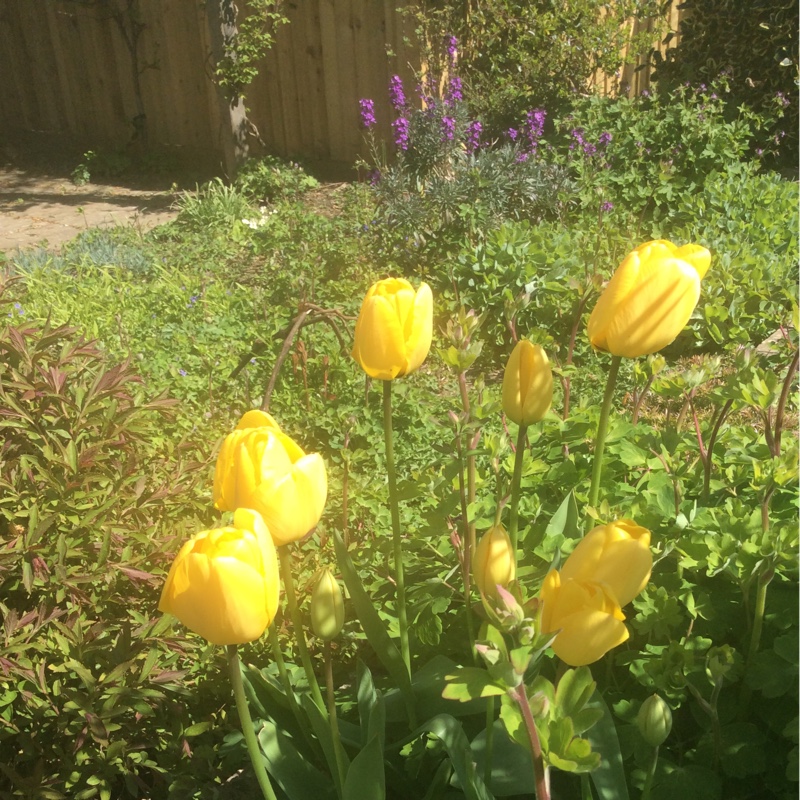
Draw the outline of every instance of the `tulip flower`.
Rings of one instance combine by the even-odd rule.
[[[561,570],[561,580],[593,581],[607,586],[620,606],[625,606],[644,589],[650,577],[652,566],[652,556],[650,548],[650,531],[631,520],[623,519],[593,529],[580,541],[568,558]]]
[[[251,411],[247,413],[234,431],[225,440],[217,459],[213,491],[213,501],[216,508],[222,511],[230,511],[242,507],[254,508],[262,515],[276,545],[283,545],[302,538],[314,528],[322,515],[327,495],[327,477],[323,460],[319,454],[306,454],[298,444],[280,430],[272,418],[262,412]],[[249,428],[250,423],[265,423]]]
[[[478,544],[474,554],[473,571],[475,582],[480,592],[487,597],[495,598],[498,594],[497,587],[499,585],[505,588],[514,580],[516,572],[516,561],[514,549],[509,536],[504,527],[498,524],[490,528],[483,536]]]
[[[425,359],[431,346],[433,305],[431,289],[423,282],[416,292],[407,280],[389,277],[372,285],[366,294],[356,323],[354,344],[352,355],[366,373],[375,379],[390,380],[409,374],[419,368]]]
[[[518,342],[509,358],[505,369],[502,387],[502,406],[506,416],[519,425],[526,426],[541,420],[551,406],[553,390],[553,377],[546,353],[541,347],[523,339]]]
[[[325,568],[320,573],[312,593],[310,611],[312,629],[317,636],[327,641],[335,638],[340,633],[344,623],[344,603],[340,586],[329,569]]]
[[[241,508],[234,513],[233,526],[199,532],[181,548],[171,567],[160,598],[159,610],[174,615],[187,627],[214,644],[235,645],[258,639],[273,620],[278,606],[280,586],[277,556],[272,539],[260,515],[251,509]]]
[[[570,666],[579,666],[595,662],[611,649],[625,641],[629,636],[621,608],[632,600],[646,585],[651,573],[650,532],[629,519],[594,528],[579,544],[559,571],[551,570],[544,580],[540,596],[542,604],[542,632],[558,634],[553,644],[554,652]]]
[[[709,268],[711,255],[708,250],[692,243],[679,248],[665,239],[644,243],[631,252],[621,263],[598,300],[588,322],[588,333],[591,344],[597,349],[607,351],[616,356],[632,358],[657,352],[672,342],[686,325],[699,299],[700,293],[700,282]]]

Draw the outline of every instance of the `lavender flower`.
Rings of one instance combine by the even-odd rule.
[[[480,121],[474,121],[469,123],[466,133],[466,149],[467,153],[473,153],[480,147],[480,138],[482,131],[482,125]]]
[[[443,116],[441,121],[442,129],[442,141],[452,141],[455,136],[455,119],[449,116]]]
[[[461,77],[455,76],[450,79],[445,98],[445,104],[450,105],[463,100],[463,87]]]
[[[395,75],[390,79],[389,90],[390,102],[397,112],[401,112],[406,108],[406,98],[401,77],[399,75]]]
[[[376,125],[376,119],[374,111],[374,101],[371,99],[361,99],[359,102],[362,125],[367,129],[369,129]]]
[[[509,128],[507,132],[509,139],[514,143],[517,139],[519,134],[518,130],[517,130],[513,128]]]
[[[447,39],[447,52],[451,65],[455,62],[457,56],[457,52],[458,40],[454,35],[450,35]]]
[[[613,203],[609,201],[606,201],[601,204],[600,210],[604,213],[610,212],[614,207]]]
[[[401,116],[391,124],[395,134],[395,145],[401,150],[405,151],[408,149],[409,141],[409,122],[408,118]]]

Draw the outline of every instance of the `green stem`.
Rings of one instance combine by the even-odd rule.
[[[339,733],[334,690],[331,650],[330,641],[326,641],[324,648],[327,699],[328,705],[328,713],[334,748],[338,778],[338,794],[341,796],[345,781],[346,773],[341,748],[341,741]]]
[[[550,796],[547,778],[540,741],[528,700],[524,683],[520,683],[518,687],[513,691],[512,695],[518,704],[528,733],[534,774],[536,800],[550,800]]]
[[[268,632],[273,656],[278,667],[279,674],[283,688],[292,711],[299,724],[301,729],[305,727],[288,674],[279,641],[274,621],[269,627]]]
[[[589,496],[589,505],[593,507],[597,506],[599,494],[603,455],[614,389],[621,361],[621,356],[613,356],[611,362],[607,379],[595,443],[595,448],[591,484]]]
[[[510,504],[510,515],[508,532],[512,545],[515,561],[517,557],[518,529],[518,507],[521,485],[521,478],[525,447],[527,430],[527,425],[519,425],[512,481]]]
[[[484,783],[489,790],[492,771],[493,741],[493,728],[495,712],[495,696],[490,696],[487,703],[486,712],[485,743]]]
[[[300,615],[295,592],[292,573],[291,556],[288,545],[283,545],[278,548],[282,578],[286,594],[288,607],[301,660],[314,701],[324,716],[327,714],[324,700],[316,678],[305,638],[302,622]]]
[[[774,569],[770,563],[761,568],[756,581],[757,587],[752,631],[744,670],[746,676],[759,650],[763,627],[766,604],[767,587],[774,576]],[[752,694],[752,689],[744,679],[739,700],[740,715],[744,715],[749,705]]]
[[[464,466],[462,442],[462,435],[460,431],[456,430],[455,440],[458,463],[458,471],[459,493],[464,537],[463,544],[462,567],[464,590],[465,609],[470,651],[474,662],[478,664],[478,657],[474,647],[475,642],[474,625],[472,617],[471,600],[471,590],[472,548],[470,544],[470,533],[468,521],[468,508],[464,477]]]
[[[655,747],[653,750],[653,756],[646,778],[641,797],[641,800],[649,800],[652,788],[653,781],[655,776],[658,762],[659,747]]]
[[[410,676],[411,669],[403,567],[402,552],[402,544],[393,447],[392,430],[392,413],[391,394],[392,382],[386,379],[383,383],[383,410],[386,460],[393,538],[397,606],[400,634],[402,657]]]
[[[250,715],[242,680],[237,645],[227,645],[227,654],[230,677],[233,688],[235,700],[246,745],[258,782],[265,800],[277,800],[271,785],[255,733]]]

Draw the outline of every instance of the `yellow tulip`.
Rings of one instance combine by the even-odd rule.
[[[338,583],[329,569],[325,568],[320,573],[312,593],[310,611],[312,629],[317,636],[327,641],[333,639],[340,633],[344,623],[344,605],[342,593]]]
[[[506,416],[519,425],[529,425],[542,419],[551,406],[553,390],[553,377],[546,353],[541,347],[523,339],[518,342],[509,358],[505,369],[502,388],[502,406]]]
[[[222,511],[230,511],[242,507],[253,508],[262,515],[276,545],[283,545],[302,538],[316,526],[323,512],[327,494],[327,477],[324,463],[320,454],[307,454],[287,435],[282,432],[273,421],[259,427],[239,427],[225,439],[217,459],[213,490],[213,501],[216,508]],[[248,412],[242,420],[257,422],[262,412]]]
[[[598,300],[588,322],[588,335],[592,345],[613,355],[632,358],[656,352],[672,342],[686,325],[699,299],[700,293],[700,282],[709,268],[711,255],[704,247],[690,243],[680,248],[664,239],[643,244],[631,252],[621,263]]]
[[[607,586],[620,606],[625,606],[644,589],[650,577],[652,566],[652,556],[650,548],[650,531],[627,519],[622,519],[593,529],[581,540],[567,559],[561,571],[562,580],[592,581]]]
[[[240,508],[235,512],[233,526],[199,532],[181,548],[171,567],[160,598],[159,610],[174,615],[187,627],[217,645],[241,644],[259,638],[272,621],[278,607],[280,586],[277,555],[269,531],[258,513],[250,509]]]
[[[504,527],[500,525],[494,525],[482,537],[475,550],[473,562],[473,573],[476,585],[481,593],[487,597],[497,597],[497,584],[506,589],[514,579],[516,570],[515,556],[510,538]]]
[[[552,646],[557,655],[572,667],[592,663],[629,637],[621,607],[627,604],[644,589],[650,577],[652,566],[652,555],[650,549],[650,531],[629,520],[624,519],[592,529],[579,543],[567,559],[560,572],[553,570],[545,577],[540,597],[542,604],[542,632],[547,633],[559,632]]]
[[[366,294],[356,323],[354,344],[352,355],[366,373],[376,379],[389,380],[409,374],[419,368],[425,359],[431,346],[433,308],[432,293],[427,284],[422,283],[416,292],[407,280],[389,277],[372,285]]]
[[[552,646],[557,656],[570,666],[582,666],[598,660],[609,650],[627,640],[629,634],[623,622],[625,618],[617,602],[607,587],[597,583],[574,580],[562,581],[558,571],[552,569],[544,580],[540,595],[542,606],[542,632],[547,633],[559,632]]]

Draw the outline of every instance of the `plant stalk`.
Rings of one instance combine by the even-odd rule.
[[[544,764],[541,745],[533,716],[530,708],[524,683],[520,683],[518,687],[514,690],[512,695],[519,705],[529,738],[534,774],[536,800],[550,800],[550,796],[546,772]]]
[[[653,756],[646,778],[641,797],[641,800],[649,800],[655,775],[657,768],[659,751],[659,747],[653,747]]]
[[[466,620],[470,651],[476,664],[477,662],[477,654],[474,648],[475,640],[474,625],[472,617],[471,600],[471,584],[472,554],[470,544],[470,536],[468,518],[468,508],[464,477],[464,466],[462,442],[460,431],[456,430],[455,440],[458,463],[459,496],[460,500],[464,537],[462,545],[462,575],[464,587],[464,593]]]
[[[288,607],[301,660],[312,695],[313,700],[319,708],[323,716],[327,715],[326,705],[316,678],[307,645],[297,602],[292,574],[291,555],[288,545],[283,545],[278,547],[282,578],[286,593]]]
[[[324,647],[327,701],[328,705],[328,714],[333,741],[338,775],[338,794],[341,796],[345,781],[346,774],[341,749],[341,741],[339,733],[334,690],[331,650],[330,641],[326,641]]]
[[[589,495],[589,506],[596,507],[598,502],[603,460],[603,456],[614,389],[621,361],[621,356],[613,356],[609,370],[604,394],[595,442],[595,449],[591,483]]]
[[[265,800],[277,800],[271,785],[252,723],[242,680],[237,645],[228,645],[226,649],[230,676],[236,704],[247,749],[260,787]]]
[[[401,645],[401,652],[403,660],[410,675],[411,668],[403,566],[401,533],[393,445],[391,390],[392,382],[386,379],[383,383],[383,414],[386,460],[393,538],[397,606]]]
[[[516,448],[511,490],[509,528],[508,531],[514,553],[515,565],[517,558],[518,528],[518,507],[521,485],[521,478],[524,455],[527,430],[528,426],[523,424],[519,428]]]

